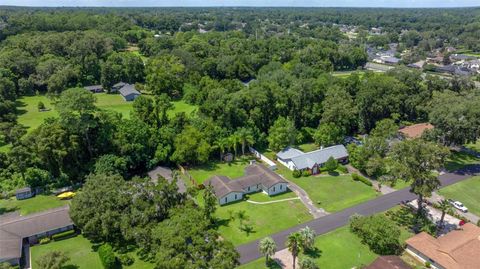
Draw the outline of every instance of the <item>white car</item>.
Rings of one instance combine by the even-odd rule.
[[[452,205],[452,206],[461,211],[465,213],[468,212],[468,208],[464,206],[461,202],[457,201],[449,200],[449,201]]]

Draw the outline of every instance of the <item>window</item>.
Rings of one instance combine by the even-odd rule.
[[[248,191],[250,191],[250,185],[248,188]]]
[[[275,186],[273,189],[273,192],[275,192]]]
[[[235,201],[237,198],[237,194],[235,194]]]
[[[225,197],[225,204],[227,201],[228,197]]]
[[[283,185],[280,185],[280,190],[282,190]]]

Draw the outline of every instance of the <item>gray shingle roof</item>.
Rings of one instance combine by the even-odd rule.
[[[139,95],[141,93],[136,90],[134,85],[130,84],[126,84],[121,88],[119,90],[120,94],[125,97],[131,94],[137,94]]]
[[[102,90],[103,90],[103,89],[102,85],[93,85],[89,86],[85,86],[84,88],[91,91]]]
[[[242,187],[236,182],[229,179],[228,177],[224,176],[218,176],[216,175],[211,178],[206,181],[205,181],[204,185],[211,185],[213,188],[215,195],[219,198],[220,198],[232,192],[243,192]]]
[[[28,192],[31,192],[31,188],[29,187],[24,187],[26,188],[17,189],[15,192],[16,194]]]
[[[283,150],[277,153],[276,156],[281,159],[290,159],[294,157],[300,156],[300,155],[304,154],[304,152],[295,148],[289,147],[288,147]]]
[[[292,158],[292,162],[296,165],[296,169],[302,170],[300,169],[311,168],[316,164],[322,164],[326,162],[330,157],[337,159],[348,157],[348,153],[346,149],[343,145],[337,145],[329,147],[309,152],[299,156]]]
[[[27,237],[45,232],[54,230],[72,225],[74,224],[69,215],[69,207],[66,206],[24,216],[17,216],[0,222],[0,260],[4,260],[21,257],[22,239]]]

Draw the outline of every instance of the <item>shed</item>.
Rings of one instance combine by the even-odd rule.
[[[30,187],[26,187],[21,189],[16,190],[15,195],[17,200],[21,200],[30,198],[34,196],[34,192],[32,191]]]
[[[141,95],[141,93],[136,90],[134,85],[130,84],[125,84],[119,91],[119,92],[126,101],[132,101],[136,99],[137,97]]]
[[[98,93],[103,92],[103,88],[102,85],[92,85],[90,86],[85,86],[84,88],[89,91],[93,93]]]
[[[117,92],[123,87],[128,84],[123,82],[119,82],[115,84],[111,87],[111,92]]]

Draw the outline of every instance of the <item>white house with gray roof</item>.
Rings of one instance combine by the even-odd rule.
[[[348,160],[348,153],[344,145],[336,145],[334,146],[328,147],[309,152],[306,153],[296,148],[288,147],[281,151],[276,154],[277,161],[292,171],[297,170],[309,170],[313,174],[318,174],[320,171],[320,169],[329,158],[332,157],[342,163],[346,163]]]
[[[137,97],[141,95],[141,93],[135,89],[135,86],[131,84],[126,84],[118,90],[120,94],[126,101],[132,101],[136,99]]]

